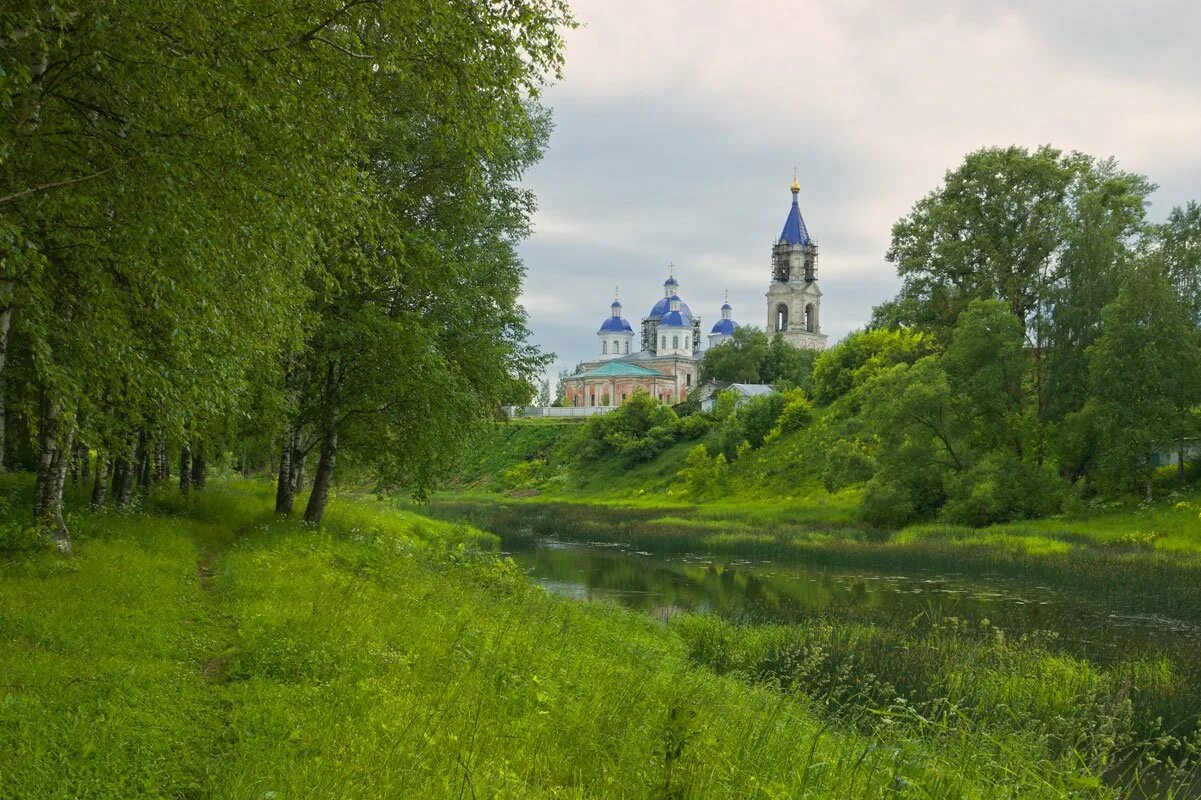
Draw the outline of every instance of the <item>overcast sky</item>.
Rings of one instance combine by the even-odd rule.
[[[873,305],[893,296],[899,284],[884,258],[892,224],[970,151],[992,145],[1052,146],[1117,158],[1124,168],[1145,174],[1161,187],[1153,197],[1152,216],[1162,218],[1172,206],[1201,195],[1201,2],[1075,0],[830,2],[755,0],[574,0],[580,28],[567,34],[565,78],[546,94],[557,125],[544,159],[527,177],[539,200],[534,234],[521,248],[528,272],[523,299],[537,345],[557,354],[556,371],[595,356],[597,328],[605,317],[616,285],[634,327],[659,296],[671,261],[684,298],[709,331],[727,288],[737,322],[765,326],[770,247],[788,214],[793,166],[799,171],[801,211],[821,248],[822,328],[834,341],[867,322]]]

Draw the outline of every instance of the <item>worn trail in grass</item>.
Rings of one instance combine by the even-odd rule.
[[[892,797],[899,792],[931,797],[993,797],[1001,785],[1011,797],[1102,797],[1114,794],[1069,746],[1050,750],[1039,735],[1015,728],[985,731],[933,720],[868,727],[826,713],[817,697],[723,667],[724,676],[699,663],[697,637],[630,611],[548,598],[505,561],[472,554],[496,543],[487,533],[340,498],[323,533],[268,518],[269,494],[259,487],[217,485],[200,497],[154,501],[145,515],[77,517],[78,559],[68,563],[49,556],[5,561],[0,577],[0,797],[162,798],[375,797]]]

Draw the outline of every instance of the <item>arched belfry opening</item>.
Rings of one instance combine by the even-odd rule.
[[[784,331],[788,329],[788,308],[787,304],[781,303],[776,306],[776,324],[775,329],[778,331]]]
[[[806,331],[811,333],[816,332],[817,326],[816,313],[816,306],[812,303],[808,303],[805,308],[805,316],[804,327]]]

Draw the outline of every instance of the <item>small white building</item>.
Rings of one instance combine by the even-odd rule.
[[[753,397],[770,394],[775,391],[771,385],[761,384],[730,383],[723,386],[718,385],[725,382],[712,381],[702,386],[700,405],[702,411],[709,412],[715,408],[718,396],[724,391],[733,391],[740,396],[736,405],[741,405]],[[705,390],[712,385],[713,390]]]

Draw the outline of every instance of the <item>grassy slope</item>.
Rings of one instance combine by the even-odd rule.
[[[494,426],[483,438],[457,484],[444,498],[531,503],[572,503],[663,510],[662,529],[675,535],[693,535],[701,549],[738,552],[746,542],[757,543],[755,553],[806,546],[818,539],[869,539],[902,547],[917,545],[1033,556],[1062,556],[1098,548],[1110,552],[1152,553],[1189,560],[1201,560],[1201,489],[1172,491],[1153,504],[1131,503],[1082,508],[1077,514],[997,525],[983,529],[943,524],[914,525],[901,531],[873,531],[854,521],[859,495],[854,487],[831,495],[809,471],[804,432],[776,439],[732,465],[733,487],[729,495],[695,503],[683,495],[677,475],[695,441],[678,442],[651,462],[630,466],[615,458],[583,462],[574,456],[583,430],[580,424],[513,423]],[[534,491],[511,491],[503,476],[513,465],[532,460],[548,462]]]
[[[46,556],[0,562],[0,797],[174,798],[411,797],[880,797],[885,796],[992,797],[1000,785],[1012,797],[1100,796],[1107,793],[1074,764],[1075,753],[1050,754],[1039,737],[922,723],[867,735],[823,719],[804,696],[718,674],[694,663],[704,637],[612,607],[557,600],[531,587],[505,562],[473,556],[464,548],[490,544],[487,534],[338,497],[325,533],[270,519],[265,488],[219,485],[188,501],[166,497],[152,503],[155,513],[75,518],[79,556],[70,563]]]

